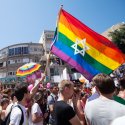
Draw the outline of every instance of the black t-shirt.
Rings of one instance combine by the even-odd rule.
[[[75,116],[76,113],[75,113],[73,109],[70,105],[63,101],[57,101],[54,106],[54,113],[53,113],[55,120],[55,125],[71,125],[69,121],[71,119]]]

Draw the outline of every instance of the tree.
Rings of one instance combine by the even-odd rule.
[[[109,36],[111,37],[113,44],[114,42],[117,46],[124,54],[125,56],[125,24],[122,24],[119,29],[114,30],[113,32],[109,32]],[[125,63],[122,65],[116,70],[114,72],[115,78],[116,76],[119,80],[119,78],[124,76],[125,74]]]
[[[113,39],[112,40],[125,55],[125,24],[121,24],[123,25],[118,29],[114,30],[113,32],[109,32],[109,36]]]

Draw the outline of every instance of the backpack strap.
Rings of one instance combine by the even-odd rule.
[[[21,117],[20,124],[18,125],[22,125],[24,121],[24,117],[22,108],[18,105],[12,105],[10,111],[6,117],[5,119],[0,125],[9,125],[10,121],[10,116],[12,111],[14,107],[18,107],[21,111]]]
[[[0,125],[9,125],[10,121],[10,117],[11,113],[12,110],[14,105],[12,105],[10,109],[10,110],[5,118]]]
[[[52,98],[55,104],[56,101],[54,97],[50,94],[50,95]]]
[[[22,115],[21,116],[20,124],[18,125],[22,125],[24,121],[24,116],[22,108],[18,105],[14,106],[17,107],[21,110]]]

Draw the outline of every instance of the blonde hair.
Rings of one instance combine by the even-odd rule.
[[[65,87],[71,87],[73,84],[73,82],[69,80],[63,80],[58,84],[59,90],[61,93],[63,91]]]

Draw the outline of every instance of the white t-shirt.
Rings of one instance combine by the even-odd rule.
[[[21,110],[17,107],[14,107],[12,110],[10,117],[10,124],[17,125],[21,124],[20,123],[21,118],[22,114]],[[24,120],[23,125],[27,125],[27,112],[24,106],[23,106],[19,104],[18,104],[21,108],[23,110]]]
[[[100,97],[96,99],[86,103],[85,108],[85,114],[91,125],[110,125],[112,121],[118,117],[120,117],[124,115],[125,115],[125,106],[113,100],[111,100],[103,96],[100,96]]]
[[[13,103],[11,103],[7,106],[5,114],[6,117],[11,110],[12,106],[17,105],[17,102]]]
[[[6,117],[11,110],[12,105],[13,107],[13,103],[11,103],[7,106],[5,114]]]
[[[124,116],[117,118],[113,121],[111,125],[125,125],[125,116]]]
[[[32,119],[31,112],[29,112],[28,121],[28,125],[32,125]]]
[[[37,113],[39,114],[37,115],[43,115],[43,114],[38,104],[36,103],[34,103],[31,109],[31,115]],[[31,120],[30,124],[31,122],[31,125],[43,125],[43,121],[37,122],[39,123],[33,123]]]

